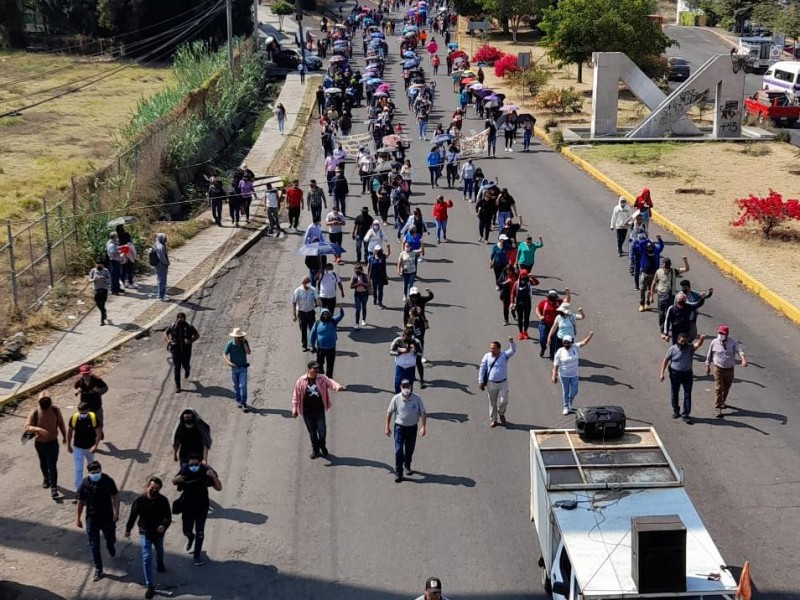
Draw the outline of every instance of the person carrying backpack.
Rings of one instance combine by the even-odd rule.
[[[29,414],[25,424],[24,439],[33,439],[43,477],[42,488],[51,488],[51,497],[56,498],[58,494],[57,484],[58,480],[57,464],[59,452],[58,433],[61,433],[62,443],[66,444],[67,440],[66,426],[60,409],[52,404],[52,399],[43,390],[38,397],[38,407]]]

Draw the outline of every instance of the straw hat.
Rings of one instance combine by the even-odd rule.
[[[245,337],[247,334],[239,328],[235,327],[228,336],[236,338],[241,337]]]

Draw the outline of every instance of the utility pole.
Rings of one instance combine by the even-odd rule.
[[[301,52],[301,65],[305,68],[305,38],[303,33],[302,20],[303,15],[302,10],[300,4],[301,0],[295,0],[296,19],[299,29],[298,33]]]
[[[253,0],[253,7],[254,13],[253,18],[254,22],[253,35],[254,47],[257,51],[259,47],[259,39],[260,35],[259,20],[258,16],[259,10],[260,0]]]
[[[233,33],[232,10],[232,0],[226,0],[226,9],[227,31],[228,55],[228,62],[229,70],[232,74],[234,68],[233,51]]]

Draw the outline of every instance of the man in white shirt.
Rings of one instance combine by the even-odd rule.
[[[311,281],[308,276],[304,276],[301,281],[301,285],[294,290],[292,297],[292,317],[294,322],[299,322],[301,333],[301,339],[302,347],[304,352],[308,352],[308,334],[313,326],[316,319],[316,308],[318,297],[317,289],[311,286]]]
[[[326,219],[326,225],[329,229],[329,240],[331,244],[342,245],[343,235],[343,227],[346,223],[345,217],[340,211],[337,205],[334,204],[332,211],[327,214]],[[337,263],[341,263],[341,255],[335,253],[334,260]]]
[[[335,170],[339,163],[338,159],[331,155],[325,159],[324,164],[325,169],[326,173],[326,178],[328,185],[328,194],[332,196],[333,194],[333,179],[335,175]]]
[[[587,337],[579,342],[574,342],[573,336],[565,335],[562,339],[562,346],[556,353],[554,358],[551,379],[552,383],[557,383],[559,378],[561,379],[563,406],[562,414],[567,415],[574,411],[572,404],[578,392],[579,380],[579,349],[589,343],[593,336],[593,331],[590,331]]]
[[[617,204],[612,211],[610,225],[610,229],[615,230],[616,234],[616,239],[619,256],[623,256],[623,252],[622,248],[628,232],[628,224],[630,220],[630,211],[625,197],[620,196]]]
[[[317,285],[319,297],[322,306],[329,309],[333,315],[336,305],[336,287],[340,290],[342,298],[345,294],[341,278],[333,269],[333,264],[327,264],[323,270],[319,273]]]
[[[269,234],[275,233],[276,237],[278,237],[282,231],[280,224],[279,213],[280,201],[278,191],[272,188],[272,184],[268,182],[265,194],[265,202],[267,209],[269,224]]]
[[[490,427],[495,428],[499,417],[500,423],[505,424],[506,420],[505,414],[508,404],[509,388],[507,380],[508,374],[508,360],[516,354],[516,348],[513,338],[509,337],[508,340],[510,345],[507,350],[502,351],[500,341],[493,341],[490,345],[490,351],[484,355],[481,361],[478,374],[479,389],[487,392],[490,410]]]

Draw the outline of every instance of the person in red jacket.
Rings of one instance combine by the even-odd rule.
[[[653,205],[653,201],[652,201],[649,188],[644,187],[634,203],[634,207],[641,214],[645,231],[649,231],[649,222]]]
[[[547,348],[549,331],[552,327],[558,313],[557,310],[563,302],[570,302],[571,295],[569,289],[565,287],[565,295],[563,299],[559,298],[556,290],[549,290],[547,296],[544,300],[540,301],[535,310],[535,315],[538,320],[538,328],[540,348],[540,357],[543,357]],[[556,340],[552,339],[549,356],[552,362],[556,351]]]
[[[326,425],[325,412],[331,408],[330,391],[345,391],[345,386],[319,373],[320,367],[316,361],[310,361],[308,365],[307,372],[296,381],[293,391],[292,400],[292,418],[302,416],[307,428],[312,446],[311,460],[320,456],[327,457],[328,453],[326,442],[327,429]]]
[[[437,243],[441,243],[443,238],[446,243],[447,239],[448,208],[453,208],[453,201],[449,199],[445,201],[444,197],[440,195],[436,199],[436,201],[433,207],[433,215],[436,231]]]

